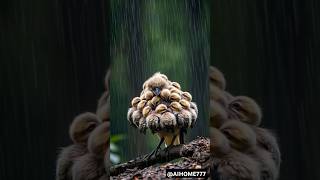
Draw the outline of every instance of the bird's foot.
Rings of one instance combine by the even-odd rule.
[[[150,153],[148,154],[143,158],[149,160],[150,158],[154,156],[155,158],[158,154],[160,149],[161,151],[161,148],[160,148],[156,149],[155,149]]]

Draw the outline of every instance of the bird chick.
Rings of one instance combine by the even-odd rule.
[[[275,162],[276,166],[278,170],[280,169],[281,159],[281,154],[278,143],[277,142],[276,136],[269,130],[268,129],[252,126],[253,129],[256,134],[257,138],[257,142],[258,146],[264,149],[270,153],[271,153],[272,157],[272,158]]]
[[[152,91],[148,90],[145,92],[144,93],[144,98],[145,100],[149,100],[153,98],[154,94]]]
[[[139,124],[138,128],[140,131],[140,132],[145,134],[147,129],[147,127],[146,118],[142,118],[139,120]]]
[[[148,105],[152,107],[156,107],[160,101],[162,99],[160,97],[156,96],[154,96],[150,101],[150,105],[148,102]]]
[[[167,111],[167,106],[163,104],[159,104],[156,108],[155,111],[156,113],[161,114]]]
[[[228,101],[223,90],[222,90],[216,86],[212,84],[209,84],[209,98],[212,100],[214,100],[219,103],[223,106],[226,107],[228,103]]]
[[[244,96],[237,96],[229,103],[228,108],[231,112],[234,115],[240,120],[248,124],[258,126],[261,124],[262,114],[261,110],[258,104],[251,98]]]
[[[96,112],[97,116],[102,122],[107,121],[109,121],[110,117],[110,99],[109,92],[107,91],[105,92],[104,92],[98,101],[97,109]]]
[[[87,146],[87,142],[90,134],[99,124],[98,118],[92,113],[87,112],[79,115],[74,119],[70,127],[69,132],[70,136],[74,143],[74,144],[62,149],[58,157],[56,171],[56,179],[59,180],[68,180],[72,179],[72,173],[71,169],[74,164],[75,160],[81,156],[82,156],[88,152]]]
[[[145,106],[147,103],[147,101],[146,100],[142,100],[138,103],[137,108],[140,112],[141,110],[142,112],[142,110]]]
[[[137,110],[133,112],[132,115],[132,123],[136,126],[134,127],[139,127],[139,122],[142,117],[143,119],[143,116],[141,112],[142,111]]]
[[[102,158],[104,157],[106,152],[109,147],[110,135],[110,122],[105,122],[100,125],[91,133],[89,138],[88,141],[88,148],[89,152],[94,154]]]
[[[190,102],[192,101],[192,95],[188,92],[183,92],[181,95],[182,99],[186,100]]]
[[[111,71],[112,70],[108,69],[104,80],[105,90],[107,92],[109,92],[110,87],[109,86],[110,83],[109,83],[111,76]]]
[[[190,109],[190,103],[186,100],[183,99],[178,102],[181,104],[182,108],[186,109]]]
[[[147,117],[150,112],[151,112],[152,108],[150,106],[146,106],[145,109],[144,107],[142,113],[143,117]]]
[[[173,93],[177,93],[175,94],[181,95],[182,93],[182,91],[172,86],[172,87],[169,88],[170,93],[172,94]]]
[[[146,118],[146,123],[148,128],[150,128],[150,129],[153,133],[159,129],[160,127],[160,115],[155,113],[156,112],[153,112],[149,114]]]
[[[176,117],[173,113],[169,112],[164,112],[160,117],[160,125],[161,129],[168,131],[173,130],[177,125]]]
[[[143,88],[144,90],[147,89],[153,92],[155,96],[159,96],[161,92],[161,90],[169,87],[169,83],[168,79],[165,75],[158,72],[159,73],[156,73],[151,77],[144,83]]]
[[[210,124],[213,128],[214,127],[218,128],[228,120],[228,115],[225,109],[226,108],[223,108],[221,104],[214,101],[215,100],[210,100]]]
[[[138,103],[140,103],[141,99],[140,97],[136,97],[132,99],[131,103],[132,107],[137,107]]]
[[[160,97],[165,100],[168,100],[169,99],[171,94],[169,90],[167,89],[163,89],[161,92]]]
[[[73,180],[79,180],[98,179],[106,175],[106,171],[105,166],[108,162],[105,161],[109,159],[105,157],[108,151],[109,151],[110,135],[110,123],[108,122],[104,122],[95,129],[91,134],[88,141],[88,148],[89,152],[86,154],[78,158],[74,165],[72,169],[72,174]]]
[[[106,172],[104,167],[104,163],[103,158],[97,157],[95,154],[89,153],[86,154],[78,158],[72,168],[72,180],[94,180],[99,179],[104,176],[105,176]]]
[[[210,83],[212,83],[216,86],[220,88],[221,90],[225,90],[226,86],[226,81],[224,77],[223,73],[216,68],[212,66],[210,66],[209,69],[209,77]]]
[[[239,121],[233,120],[229,120],[231,121],[226,122],[219,128],[222,133],[230,140],[230,143],[231,147],[243,152],[244,151],[245,151],[256,146],[256,135],[252,129],[247,125]]]
[[[189,111],[191,114],[191,127],[190,125],[191,128],[195,126],[194,125],[197,119],[198,115],[197,111],[195,109],[191,108],[190,107]]]
[[[170,101],[174,101],[179,102],[181,100],[181,96],[179,94],[175,93],[171,93],[170,97]]]
[[[178,102],[172,102],[169,106],[172,111],[173,109],[173,112],[177,112],[176,113],[181,111],[182,109],[182,107],[180,103]]]
[[[231,147],[246,154],[258,162],[259,164],[260,173],[261,179],[268,180],[275,180],[278,176],[278,170],[276,167],[275,161],[273,161],[271,153],[257,146],[257,141],[255,133],[252,128],[248,125],[239,121],[233,120],[227,122],[221,126],[221,130],[224,135],[229,139]]]
[[[192,123],[192,115],[188,110],[182,109],[177,115],[177,121],[179,126],[183,128],[187,128],[191,127]]]
[[[73,144],[69,146],[61,149],[61,151],[58,156],[56,170],[56,180],[71,180],[72,178],[72,168],[77,159],[82,156],[88,153],[88,150],[86,144]]]
[[[70,137],[74,143],[82,143],[86,144],[89,136],[90,132],[94,130],[99,124],[100,123],[97,116],[95,114],[88,112],[84,113],[83,113],[75,117],[69,129],[69,133]]]
[[[171,85],[172,86],[180,90],[181,90],[181,88],[180,84],[176,82],[172,82]]]
[[[197,114],[198,114],[198,110],[197,106],[195,102],[190,102],[190,108],[194,110],[196,113]]]
[[[249,180],[260,180],[260,172],[258,168],[259,166],[257,161],[246,155],[230,147],[229,141],[221,131],[215,128],[210,128],[210,139],[211,137],[210,147],[214,158],[214,162],[213,166],[214,166],[212,174],[214,176],[218,179],[228,179]]]
[[[133,120],[133,116],[132,118],[133,112],[135,112],[137,109],[134,107],[132,107],[128,109],[127,115],[127,119],[130,125],[134,125]]]

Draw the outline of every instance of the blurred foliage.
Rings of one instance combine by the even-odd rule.
[[[119,142],[125,139],[126,137],[126,135],[122,134],[114,134],[116,135],[111,135],[110,140],[110,160],[112,164],[116,164],[120,163],[121,159],[120,154],[119,156],[119,151],[120,149],[118,145],[116,144]]]
[[[139,95],[144,81],[157,71],[166,74],[170,80],[179,82],[184,90],[192,93],[199,107],[199,116],[203,122],[198,123],[195,131],[188,136],[189,141],[198,135],[206,135],[206,111],[201,107],[206,107],[206,83],[205,78],[209,51],[208,40],[209,24],[208,0],[203,1],[171,0],[141,0],[135,1],[111,0],[111,45],[110,50],[113,61],[111,83],[111,134],[127,134],[128,138],[118,143],[120,157],[122,162],[132,158],[149,152],[157,145],[159,141],[157,137],[148,132],[146,136],[139,133],[135,128],[129,127],[126,118],[127,110],[133,97]]]

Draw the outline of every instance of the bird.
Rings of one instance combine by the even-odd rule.
[[[215,67],[211,66],[209,68],[209,81],[222,90],[225,90],[226,86],[226,81],[222,72]]]
[[[226,96],[224,92],[226,92],[222,90],[218,87],[212,84],[209,84],[209,96],[210,100],[214,100],[219,103],[225,107],[227,107],[228,101]]]
[[[72,168],[72,180],[94,180],[98,179],[103,176],[107,173],[104,167],[104,164],[103,159],[102,159],[91,153],[88,153],[78,158]]]
[[[97,110],[96,109],[96,114],[98,117],[102,122],[107,121],[109,121],[110,117],[110,96],[108,91],[105,91],[101,96],[98,101]]]
[[[260,178],[258,162],[249,156],[243,153],[236,150],[230,146],[230,142],[228,138],[218,129],[210,126],[210,138],[211,140],[210,147],[213,157],[213,172],[212,176],[217,177],[217,179],[226,179],[249,180],[260,180]]]
[[[67,146],[69,147],[62,148],[61,152],[59,153],[57,162],[56,171],[56,180],[68,180],[72,179],[72,172],[71,170],[77,158],[78,158],[84,155],[88,152],[87,143],[89,136],[91,133],[100,123],[96,115],[92,113],[88,112],[79,115],[75,117],[69,129],[69,134],[74,144]]]
[[[229,109],[231,115],[236,116],[240,121],[253,125],[258,126],[261,124],[262,114],[261,108],[259,106],[252,98],[245,96],[237,96],[233,98],[233,99],[228,105],[228,111]]]
[[[234,100],[230,102],[229,109],[231,109],[231,113],[234,113],[236,117],[237,117],[242,121],[251,125],[252,125],[252,128],[257,136],[258,145],[266,150],[272,154],[272,157],[275,162],[278,169],[280,168],[281,159],[281,155],[278,143],[277,142],[275,135],[269,130],[265,128],[261,128],[257,126],[261,123],[261,121],[262,115],[260,107],[256,103],[254,100],[248,97],[244,96],[237,96],[239,97],[234,97]]]
[[[106,74],[104,84],[105,90],[101,96],[98,101],[96,113],[98,117],[101,121],[109,121],[110,117],[110,95],[109,88],[110,90],[109,83],[111,74],[111,70],[109,69]]]
[[[154,75],[144,82],[143,86],[143,90],[149,90],[153,92],[155,94],[153,95],[159,96],[162,89],[167,88],[168,88],[170,83],[166,75],[162,74],[159,72],[158,72],[154,74]]]
[[[278,169],[275,162],[272,157],[272,154],[264,149],[257,145],[257,139],[256,134],[253,129],[249,125],[237,120],[233,120],[227,122],[220,127],[220,131],[229,139],[231,147],[241,152],[246,154],[258,162],[260,171],[260,176],[262,180],[273,180],[277,179],[278,175]]]
[[[227,112],[225,108],[219,103],[214,100],[210,100],[210,126],[218,128],[224,123],[229,120]]]
[[[281,154],[280,150],[276,137],[272,131],[268,129],[259,127],[252,126],[253,129],[256,134],[258,147],[259,146],[269,152],[272,156],[272,158],[275,162],[276,166],[278,170],[280,169],[281,159]]]
[[[106,174],[107,172],[105,168],[105,164],[109,164],[108,161],[109,159],[105,157],[109,149],[110,139],[110,132],[109,130],[110,126],[110,122],[105,122],[101,124],[90,134],[90,136],[88,140],[88,153],[78,158],[75,162],[73,167],[72,168],[72,174],[73,180],[93,180],[98,179]]]
[[[77,159],[78,158],[88,153],[88,150],[86,145],[82,144],[73,144],[66,147],[62,148],[61,152],[59,153],[56,166],[56,180],[72,180],[72,168],[74,164]]]
[[[105,76],[104,83],[106,93],[107,92],[109,92],[110,88],[110,83],[111,75],[111,71],[110,67],[107,71],[107,72]]]
[[[176,145],[184,142],[184,134],[187,128],[192,128],[196,122],[198,111],[196,103],[192,102],[192,95],[188,92],[182,91],[181,86],[178,82],[171,82],[166,75],[165,75],[158,72],[154,74],[143,83],[142,90],[139,97],[134,97],[131,102],[131,107],[128,108],[127,118],[130,124],[134,127],[138,128],[141,132],[145,133],[146,129],[150,129],[150,131],[158,136],[160,140],[158,145],[151,154],[157,153],[163,142],[167,148],[172,145]]]

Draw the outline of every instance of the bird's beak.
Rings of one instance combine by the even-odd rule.
[[[160,88],[157,87],[153,89],[153,93],[157,96],[159,96],[161,92]]]

